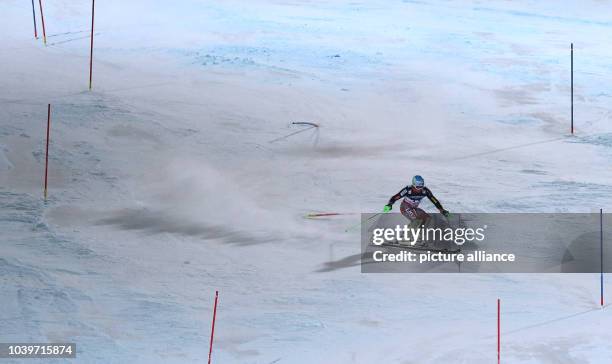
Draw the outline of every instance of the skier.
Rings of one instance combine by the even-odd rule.
[[[444,216],[448,217],[449,213],[441,204],[427,187],[425,187],[424,179],[419,175],[415,175],[412,179],[412,185],[407,186],[395,195],[391,197],[387,205],[385,205],[383,212],[390,212],[393,204],[402,197],[403,199],[400,206],[400,212],[409,220],[418,224],[425,224],[430,217],[425,211],[418,207],[419,204],[424,197],[427,197]]]

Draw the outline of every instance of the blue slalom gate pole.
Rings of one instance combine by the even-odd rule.
[[[36,20],[35,15],[35,9],[34,0],[32,0],[32,11],[33,15],[34,31],[35,39],[38,39],[37,30]]]

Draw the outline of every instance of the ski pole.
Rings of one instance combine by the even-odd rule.
[[[309,218],[312,219],[322,217],[338,216],[351,215],[355,215],[359,213],[342,213],[330,212],[328,213],[310,213],[304,216],[305,218]]]
[[[280,140],[283,140],[289,137],[318,127],[319,126],[312,126],[296,131],[284,136],[268,141],[268,143],[273,143]]]
[[[360,222],[351,226],[346,229],[345,228],[345,232],[348,232],[352,230],[361,225],[361,220]],[[382,214],[383,213],[377,213],[373,215],[365,220],[366,222]]]
[[[450,227],[452,227],[451,216],[453,216],[454,215],[449,212],[447,215],[443,215],[442,213],[442,215],[444,219],[449,226]]]

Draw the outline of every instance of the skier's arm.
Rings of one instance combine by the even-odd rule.
[[[442,212],[446,211],[443,207],[441,203],[439,201],[432,193],[428,188],[426,191],[426,194],[428,198],[440,212]]]
[[[388,206],[392,206],[395,202],[403,197],[407,194],[408,190],[408,188],[404,188],[399,192],[391,197],[387,204]]]

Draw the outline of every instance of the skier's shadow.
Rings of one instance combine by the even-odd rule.
[[[366,246],[362,246],[363,251],[358,254],[353,254],[337,260],[331,259],[323,264],[323,266],[314,272],[329,272],[352,267],[359,266],[363,266],[369,264],[375,264],[379,263],[373,260],[373,251],[368,251]],[[452,226],[459,227],[464,225],[459,216],[457,220],[452,222],[438,214],[434,214],[431,222],[433,226],[442,227],[448,227]],[[385,218],[390,217],[392,221],[386,221],[380,218],[371,226],[366,231],[370,231],[375,227],[381,225],[388,225],[401,224],[405,223],[405,219],[398,214],[389,214],[384,216]],[[463,248],[475,249],[473,244],[468,244]],[[460,266],[457,267],[460,271]]]
[[[370,264],[375,262],[372,259],[372,253],[366,252],[367,253],[354,254],[338,260],[325,262],[321,268],[315,271],[320,273],[329,272],[361,265]]]

